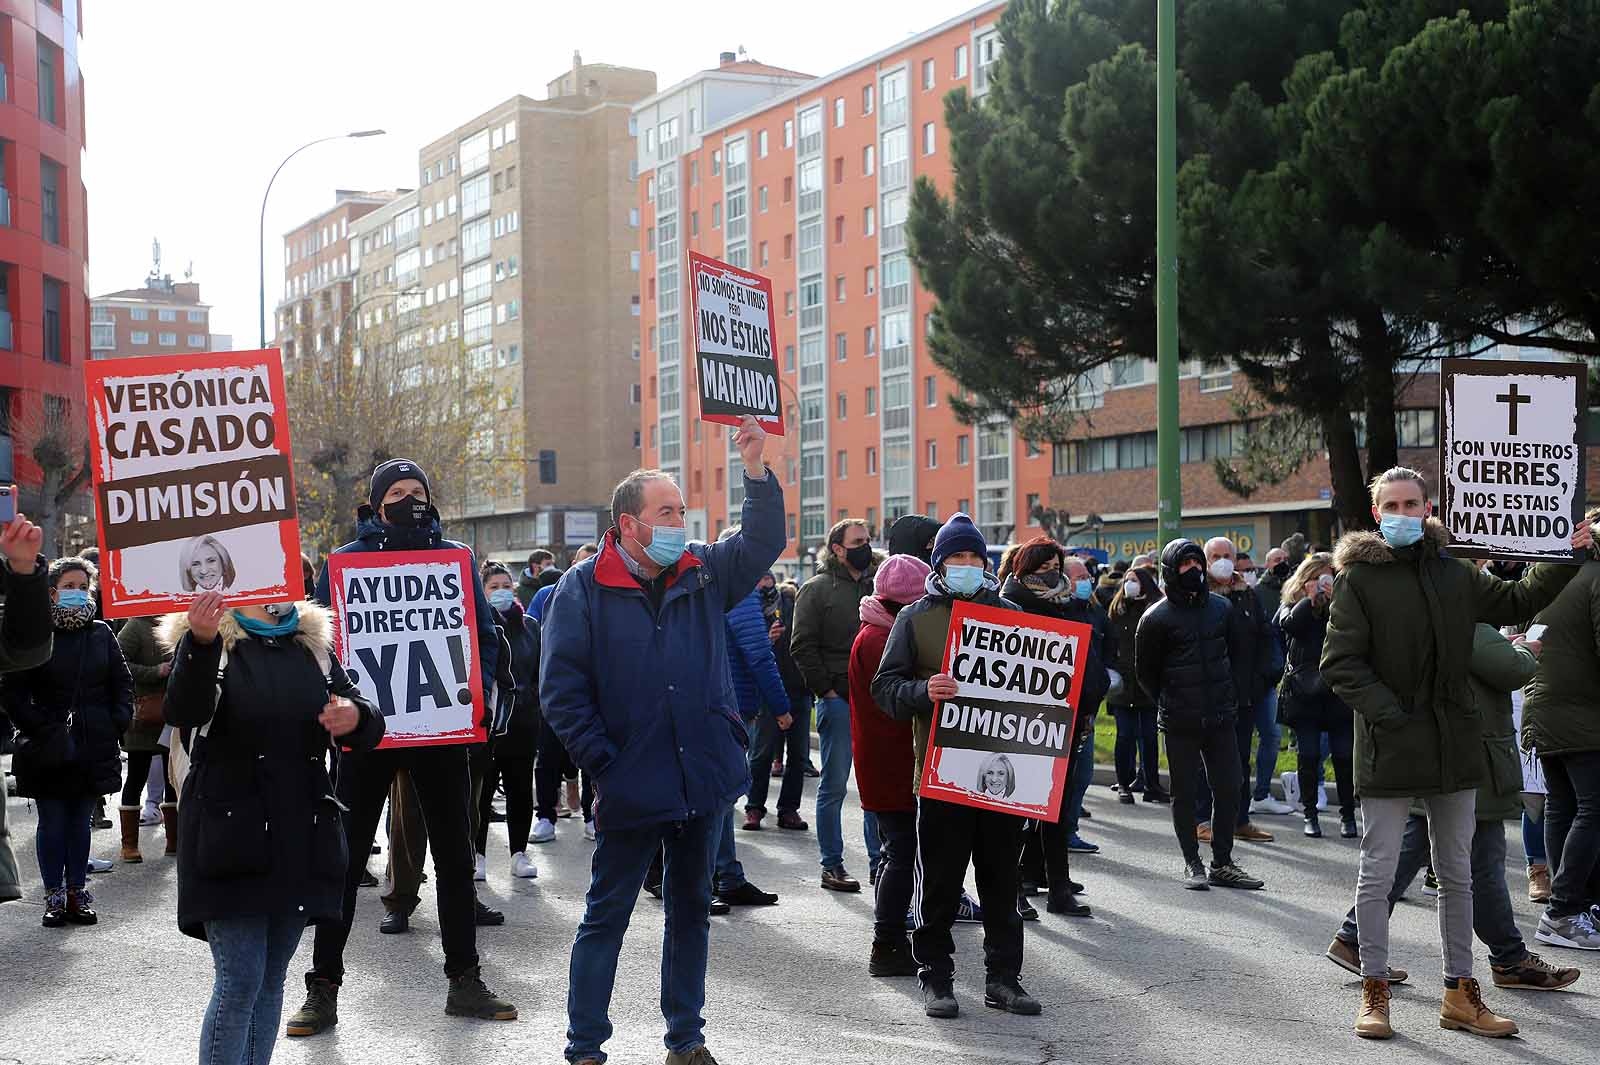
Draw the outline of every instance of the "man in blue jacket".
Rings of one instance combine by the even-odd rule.
[[[418,798],[434,858],[434,877],[448,988],[447,1013],[489,1020],[515,1020],[517,1007],[493,994],[481,981],[476,946],[476,900],[473,887],[475,853],[470,838],[468,747],[461,745],[388,749],[340,756],[336,789],[348,812],[343,815],[351,859],[346,870],[342,925],[317,925],[312,969],[306,974],[308,1000],[286,1025],[288,1036],[312,1036],[337,1024],[337,994],[344,975],[344,949],[354,917],[358,887],[395,771],[408,769]],[[372,476],[368,502],[358,509],[357,539],[337,549],[335,553],[467,549],[464,544],[444,539],[426,473],[411,460],[397,459],[377,465]],[[474,561],[470,566],[484,692],[494,687],[500,638]],[[316,599],[325,605],[332,605],[326,565],[317,582]]]
[[[577,1065],[601,1063],[612,1028],[608,1013],[623,937],[652,856],[665,845],[665,914],[662,1007],[667,1023],[668,1065],[712,1065],[702,1036],[713,853],[724,810],[748,787],[745,728],[731,684],[725,614],[751,591],[785,545],[785,512],[779,482],[761,462],[766,433],[748,416],[734,436],[745,467],[745,493],[740,534],[717,544],[685,546],[685,508],[679,488],[660,470],[637,470],[618,485],[612,501],[613,528],[605,535],[599,555],[569,570],[546,607],[540,693],[547,724],[558,733],[577,764],[595,777],[597,838],[586,910],[571,952],[566,1058]]]

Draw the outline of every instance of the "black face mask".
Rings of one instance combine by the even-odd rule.
[[[1272,569],[1272,573],[1278,580],[1285,580],[1289,578],[1292,572],[1290,564],[1286,561],[1276,564]]]
[[[407,497],[396,502],[384,504],[382,511],[385,522],[397,528],[411,529],[424,527],[431,523],[433,515],[433,508],[427,500],[413,497]]]
[[[1178,585],[1181,590],[1193,594],[1199,594],[1205,590],[1206,582],[1206,576],[1204,570],[1199,568],[1193,568],[1178,574]]]
[[[869,568],[873,560],[873,553],[870,543],[864,543],[853,547],[846,549],[845,561],[854,571],[863,572]]]

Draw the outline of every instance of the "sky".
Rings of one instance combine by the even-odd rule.
[[[384,128],[386,137],[336,141],[310,148],[287,165],[273,186],[265,217],[268,314],[281,293],[281,234],[333,204],[334,190],[415,187],[418,148],[515,93],[543,99],[545,84],[570,68],[574,49],[587,61],[654,70],[662,89],[717,63],[718,52],[745,47],[751,59],[816,75],[827,74],[978,6],[980,0],[749,0],[735,5],[685,0],[587,0],[577,3],[542,0],[279,0],[267,5],[225,0],[85,0],[81,65],[85,82],[88,144],[83,171],[88,192],[91,295],[139,286],[151,268],[151,238],[161,240],[162,270],[180,281],[190,266],[212,311],[212,332],[233,335],[236,348],[252,348],[258,339],[258,227],[265,184],[283,157],[310,139],[362,129]]]

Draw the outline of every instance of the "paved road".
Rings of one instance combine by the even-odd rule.
[[[1600,970],[1561,994],[1489,992],[1489,1000],[1523,1024],[1524,1038],[1500,1044],[1437,1028],[1437,931],[1431,903],[1418,892],[1396,912],[1394,959],[1419,977],[1393,1001],[1398,1039],[1380,1050],[1350,1035],[1358,983],[1320,957],[1354,887],[1355,842],[1298,836],[1298,819],[1268,818],[1280,842],[1241,846],[1242,862],[1268,880],[1267,891],[1188,893],[1176,885],[1176,850],[1165,808],[1119,806],[1108,789],[1096,786],[1085,831],[1105,852],[1073,863],[1095,909],[1093,920],[1050,917],[1029,925],[1024,983],[1046,1006],[1042,1018],[1016,1018],[982,1007],[980,928],[957,927],[960,1019],[936,1023],[923,1017],[914,980],[873,981],[864,973],[870,933],[870,897],[833,895],[818,888],[814,835],[739,832],[740,853],[754,882],[781,895],[778,907],[713,919],[707,1014],[709,1045],[725,1065],[814,1062],[911,1065],[1206,1062],[1245,1056],[1252,1063],[1350,1061],[1382,1053],[1384,1062],[1526,1061],[1553,1065],[1592,1059]],[[589,851],[576,822],[565,821],[555,842],[536,848],[540,879],[513,882],[503,852],[493,854],[484,897],[508,913],[507,926],[480,931],[479,945],[490,984],[520,1005],[522,1020],[508,1025],[463,1021],[443,1015],[442,960],[431,898],[424,902],[407,937],[378,936],[379,901],[363,890],[337,1029],[316,1039],[280,1043],[277,1061],[295,1065],[561,1062],[567,951],[581,912]],[[192,1062],[211,974],[208,950],[174,929],[174,864],[159,857],[159,831],[145,830],[146,863],[95,877],[103,923],[92,929],[43,930],[37,898],[0,907],[0,1063],[97,1065]],[[618,1035],[609,1046],[614,1063],[659,1062],[664,1056],[657,1008],[661,905],[645,897],[629,936],[613,1009]],[[11,799],[11,818],[25,872],[33,867],[31,810]],[[864,874],[858,809],[847,820],[851,869]],[[299,1004],[298,974],[310,961],[309,933],[291,976],[289,1009]],[[114,831],[95,833],[95,854],[115,855]],[[1519,894],[1516,910],[1530,936],[1537,913]],[[490,851],[505,838],[496,824]]]

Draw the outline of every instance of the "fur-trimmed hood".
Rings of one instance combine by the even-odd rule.
[[[1336,567],[1341,571],[1354,564],[1361,563],[1379,565],[1395,561],[1394,551],[1379,533],[1371,531],[1355,531],[1343,535],[1336,544],[1334,554]],[[1443,553],[1449,544],[1449,535],[1444,525],[1432,516],[1424,521],[1424,537],[1422,543],[1431,544],[1436,553]]]
[[[307,600],[297,603],[298,627],[294,637],[294,641],[319,658],[332,655],[332,624],[330,611],[316,603]],[[174,613],[163,618],[157,627],[157,638],[164,650],[172,652],[190,628],[187,613]],[[218,632],[225,650],[231,654],[237,644],[250,636],[239,623],[231,609],[223,613]]]

